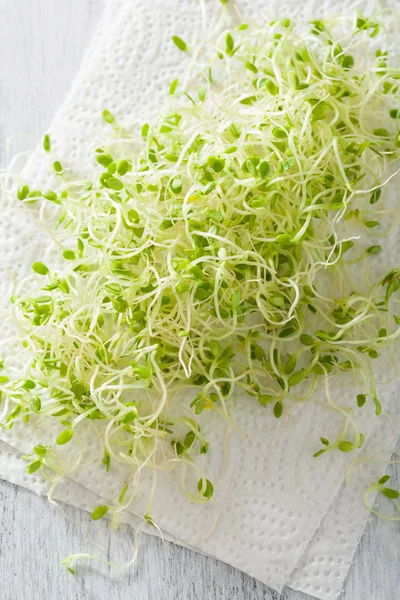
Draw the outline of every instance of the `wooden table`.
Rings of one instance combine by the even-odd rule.
[[[0,600],[153,600],[279,600],[279,596],[260,583],[227,565],[147,536],[142,538],[142,549],[137,567],[129,570],[119,570],[92,563],[80,566],[78,575],[74,577],[58,564],[70,552],[95,552],[95,548],[85,536],[83,528],[89,528],[99,545],[108,549],[110,558],[123,561],[130,556],[129,533],[125,529],[111,534],[105,522],[91,523],[87,514],[71,507],[64,507],[71,522],[45,499],[37,496],[22,488],[0,481]],[[0,160],[3,165],[16,152],[32,148],[50,122],[55,110],[62,101],[77,70],[81,57],[102,7],[102,0],[0,0]],[[393,556],[400,545],[400,524],[395,525],[371,519],[356,555],[355,561],[346,583],[343,600],[395,600],[400,598],[400,556]],[[280,596],[281,600],[305,600],[305,595],[288,590]],[[400,469],[397,469],[397,488],[400,484]],[[12,136],[7,149],[6,142]]]

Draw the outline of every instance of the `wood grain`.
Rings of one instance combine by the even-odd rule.
[[[46,500],[7,482],[0,481],[0,600],[124,600],[130,598],[137,600],[305,600],[307,596],[290,590],[279,595],[253,579],[225,564],[144,535],[137,567],[128,570],[112,568],[94,563],[82,563],[75,578],[58,564],[70,552],[97,552],[85,533],[86,528],[92,532],[97,543],[106,549],[110,559],[124,561],[130,558],[132,535],[126,528],[111,534],[105,522],[91,523],[87,513],[63,505],[66,516]],[[33,148],[45,129],[69,88],[102,7],[101,0],[0,0],[0,146],[0,161],[2,165],[16,152]],[[394,555],[400,546],[400,527],[371,518],[356,555],[355,561],[348,578],[342,600],[395,600],[399,598],[400,557]],[[397,468],[397,488],[400,483],[400,470]]]

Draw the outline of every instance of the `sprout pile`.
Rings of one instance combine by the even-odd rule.
[[[59,448],[80,437],[82,423],[90,422],[102,435],[104,470],[119,462],[132,467],[132,480],[121,493],[120,504],[142,468],[182,461],[195,465],[197,455],[210,451],[197,418],[205,410],[231,419],[235,396],[248,395],[248,411],[260,404],[265,408],[264,419],[280,419],[319,390],[343,417],[343,429],[336,439],[320,438],[328,433],[315,431],[315,457],[335,449],[345,452],[361,447],[364,440],[350,407],[342,407],[330,391],[330,382],[346,371],[354,379],[354,405],[381,414],[373,373],[373,360],[400,335],[395,292],[400,288],[400,269],[382,273],[375,281],[372,275],[387,230],[388,214],[381,191],[400,165],[400,71],[378,42],[383,27],[361,15],[295,26],[287,19],[260,26],[244,24],[221,33],[195,53],[188,42],[174,35],[175,51],[193,54],[189,82],[172,81],[166,111],[139,129],[122,126],[108,110],[103,111],[105,144],[92,151],[97,165],[91,180],[77,180],[69,167],[53,159],[55,184],[52,190],[32,190],[23,182],[18,192],[19,201],[32,207],[53,235],[62,260],[59,268],[35,261],[31,275],[16,286],[11,307],[22,343],[31,360],[23,376],[4,365],[1,378],[3,428],[12,428],[15,421],[59,421],[61,431],[52,446],[40,445],[28,456],[30,473],[47,466],[57,473]],[[213,496],[213,484],[201,473],[192,499],[205,503]],[[352,264],[362,273],[363,287],[353,281]],[[101,506],[92,513],[95,520],[105,515],[109,507]],[[46,135],[43,149],[51,154],[51,139]]]

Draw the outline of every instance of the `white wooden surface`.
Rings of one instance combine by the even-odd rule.
[[[123,561],[129,559],[131,534],[125,529],[110,534],[106,522],[91,523],[88,515],[71,507],[64,508],[72,523],[45,499],[36,496],[26,490],[0,480],[0,600],[124,600],[130,598],[137,600],[305,600],[306,596],[289,590],[280,596],[251,578],[224,564],[150,537],[143,537],[139,561],[136,567],[127,571],[114,569],[93,563],[82,565],[76,578],[59,566],[60,559],[73,552],[96,553],[96,549],[84,533],[83,528],[89,528],[99,545],[106,548],[111,559]],[[0,161],[2,165],[16,152],[34,147],[50,121],[55,110],[62,101],[77,70],[81,57],[102,7],[102,0],[0,0]],[[368,525],[346,584],[342,600],[398,600],[400,596],[400,555],[395,556],[396,549],[400,548],[400,524],[394,525],[372,519]],[[400,472],[398,468],[397,481],[400,486]],[[6,141],[11,137],[11,142],[6,150]]]

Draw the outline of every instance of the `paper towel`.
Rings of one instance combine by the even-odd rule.
[[[386,464],[390,457],[394,430],[388,420],[379,418],[379,422],[365,448],[364,455],[375,459],[365,463],[360,471],[356,469],[349,488],[344,483],[300,560],[299,564],[292,574],[287,585],[291,588],[323,599],[337,598],[341,591],[369,514],[363,503],[363,493],[372,481],[376,481],[387,471]],[[49,485],[39,476],[27,476],[25,468],[26,464],[21,459],[22,453],[0,440],[0,477],[13,483],[27,488],[38,494],[44,495],[48,493]],[[55,492],[54,499],[74,506],[84,510],[91,511],[93,507],[104,503],[104,498],[66,478]],[[143,520],[130,513],[122,513],[121,522],[136,528]],[[195,549],[163,531],[165,540],[196,550]],[[390,405],[390,414],[396,413],[399,420],[399,409],[395,410],[397,403],[392,401]],[[158,535],[158,530],[148,526],[143,530],[152,535]],[[371,495],[372,502],[375,495]],[[214,558],[221,558],[219,554]]]
[[[203,507],[186,504],[172,482],[166,478],[159,482],[158,493],[152,514],[161,528],[182,541],[248,572],[279,591],[287,583],[323,598],[333,598],[338,594],[358,533],[343,548],[338,539],[321,546],[321,541],[335,535],[335,508],[323,519],[342,482],[345,469],[352,457],[341,455],[330,456],[322,462],[313,460],[312,421],[326,431],[332,431],[332,417],[319,407],[312,405],[299,407],[292,416],[291,423],[282,422],[274,439],[275,423],[267,422],[262,407],[253,407],[250,415],[247,403],[241,402],[235,419],[251,436],[245,438],[237,433],[232,435],[230,450],[231,471],[228,478],[224,477],[226,461],[212,455],[209,467],[213,480],[222,482],[216,489],[217,504]],[[184,71],[185,63],[170,42],[171,35],[184,31],[187,39],[196,33],[201,18],[197,1],[164,3],[155,1],[149,3],[110,0],[70,95],[58,113],[50,129],[56,156],[65,164],[84,165],[105,134],[99,116],[102,109],[107,108],[126,121],[154,113],[164,97],[170,81]],[[3,269],[9,265],[21,276],[34,260],[45,255],[42,232],[34,233],[31,215],[11,202],[3,214],[1,250]],[[124,471],[110,475],[106,484],[103,471],[92,468],[75,473],[77,482],[111,502],[123,487]],[[283,15],[277,4],[268,6],[270,15],[309,17],[332,12],[332,2],[329,8],[309,3],[299,6],[289,2]],[[25,169],[24,176],[40,185],[47,181],[49,164],[40,152]],[[18,428],[4,438],[23,452],[32,449],[24,429]],[[222,445],[224,423],[206,423],[213,449]],[[264,2],[238,2],[241,11],[247,17],[256,16],[263,12]],[[346,508],[357,496],[338,495],[339,505],[343,507],[342,530],[348,530]],[[140,517],[146,512],[145,493],[136,504],[134,510]],[[317,560],[321,576],[310,578],[308,566]],[[218,525],[205,540],[202,532],[212,527],[219,509]],[[368,417],[362,431],[371,431],[377,419]],[[366,516],[363,512],[362,524],[354,524],[355,531],[361,531]],[[210,14],[217,4],[208,2],[205,6]],[[54,432],[44,432],[39,441],[47,435],[54,440]],[[332,556],[343,562],[339,565],[330,563]],[[318,581],[321,577],[330,584],[322,587]],[[290,576],[301,560],[304,564]],[[355,395],[344,387],[343,394]],[[319,525],[321,533],[312,538]],[[333,3],[339,11],[342,3]]]

